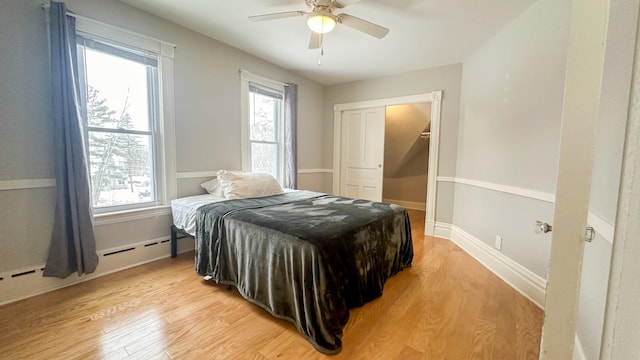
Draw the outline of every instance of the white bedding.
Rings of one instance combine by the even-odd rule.
[[[198,208],[204,205],[227,200],[227,199],[211,194],[205,194],[203,195],[199,195],[180,198],[171,201],[171,206],[174,224],[177,228],[182,229],[193,236],[195,235],[196,225],[196,213]]]
[[[175,199],[171,201],[171,206],[174,224],[177,228],[185,231],[190,235],[195,236],[196,226],[196,214],[199,207],[209,204],[227,200],[229,199],[212,194],[204,194],[202,195],[198,195]],[[285,192],[297,191],[295,190],[286,188],[282,190]]]

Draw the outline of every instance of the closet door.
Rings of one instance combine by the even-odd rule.
[[[340,194],[347,197],[358,198],[374,201],[382,201],[384,145],[385,107],[344,111],[342,115],[341,128],[341,145]]]

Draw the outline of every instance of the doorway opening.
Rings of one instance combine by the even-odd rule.
[[[410,104],[428,104],[430,121],[426,131],[424,127],[420,133],[425,133],[424,137],[428,136],[428,144],[422,147],[427,153],[428,160],[426,182],[423,187],[426,194],[425,207],[425,234],[433,236],[435,228],[435,214],[437,191],[437,182],[439,143],[440,114],[442,91],[434,91],[434,92],[415,95],[382,99],[349,103],[334,105],[334,135],[333,176],[333,194],[343,195],[345,182],[345,172],[350,170],[343,167],[344,163],[343,153],[350,144],[350,139],[345,138],[354,136],[352,132],[347,130],[355,127],[345,127],[344,120],[345,112],[351,116],[355,110],[364,110],[376,108],[385,108]],[[371,131],[373,138],[367,139],[366,132],[360,135],[360,141],[368,144],[375,143],[382,147],[385,141],[385,132]],[[382,184],[384,175],[384,171],[379,171],[377,176],[380,184],[380,197],[382,197]],[[415,152],[421,147],[421,143],[417,143]],[[383,169],[382,159],[377,168]]]
[[[387,106],[385,110],[383,186],[382,191],[382,201],[390,203],[394,203],[409,209],[426,211],[426,205],[429,145],[430,141],[431,109],[431,102]]]

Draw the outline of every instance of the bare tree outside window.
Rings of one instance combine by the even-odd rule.
[[[250,129],[251,163],[251,171],[269,173],[279,180],[279,142],[281,141],[279,132],[282,101],[281,99],[268,96],[254,92],[250,92]]]
[[[92,197],[94,206],[110,206],[138,202],[147,202],[152,201],[150,184],[149,135],[142,135],[102,131],[95,131],[89,130],[89,152],[92,186]],[[120,109],[114,110],[105,105],[106,99],[100,97],[99,91],[89,85],[87,100],[87,120],[90,128],[129,130],[133,128],[132,119],[128,112],[129,102],[128,96]]]

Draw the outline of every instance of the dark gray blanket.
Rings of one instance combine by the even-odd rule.
[[[275,316],[292,322],[304,337],[323,353],[334,354],[340,352],[342,332],[349,318],[349,308],[359,306],[381,295],[386,278],[411,265],[413,253],[410,225],[407,211],[396,205],[338,197],[307,191],[297,191],[268,197],[232,200],[202,206],[197,210],[196,235],[196,271],[202,276],[211,276],[216,282],[235,285],[243,297],[259,305]]]

